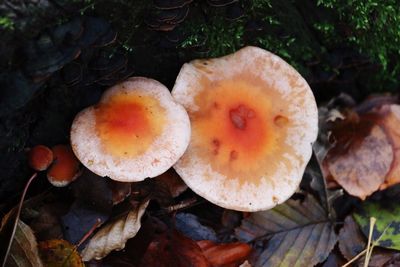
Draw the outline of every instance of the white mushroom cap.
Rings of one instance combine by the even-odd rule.
[[[89,107],[79,113],[74,119],[71,130],[71,142],[73,150],[80,161],[90,170],[100,176],[107,176],[114,180],[130,182],[143,180],[148,177],[155,177],[166,171],[181,157],[188,145],[190,137],[190,121],[184,108],[175,102],[167,88],[156,80],[140,77],[133,77],[112,87],[105,92],[97,105]]]
[[[233,54],[221,58],[204,60],[195,60],[183,66],[179,74],[172,92],[174,99],[185,107],[190,117],[192,130],[190,143],[188,149],[174,167],[188,186],[199,195],[216,204],[225,208],[246,211],[266,210],[288,199],[298,187],[312,152],[312,143],[316,140],[318,129],[318,112],[314,96],[307,83],[296,70],[276,55],[257,47],[246,47]]]

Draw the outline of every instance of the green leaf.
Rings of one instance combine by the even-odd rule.
[[[364,235],[368,238],[370,217],[374,217],[377,219],[373,231],[372,240],[376,242],[376,246],[378,246],[393,249],[400,250],[400,205],[389,205],[386,203],[384,204],[380,202],[364,202],[360,211],[354,214],[353,215],[356,221],[360,226]]]
[[[334,224],[329,219],[326,212],[312,195],[307,195],[303,201],[291,199],[271,210],[253,213],[247,218],[243,219],[241,226],[235,230],[237,236],[239,240],[247,242],[255,242],[257,248],[260,243],[263,248],[258,251],[254,257],[255,261],[250,263],[255,267],[262,266],[313,266],[325,260],[338,240],[334,230]]]

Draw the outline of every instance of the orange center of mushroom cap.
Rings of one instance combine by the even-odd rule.
[[[144,153],[148,148],[161,133],[165,122],[165,111],[160,105],[157,99],[150,96],[141,95],[140,93],[127,93],[123,92],[111,96],[107,101],[99,104],[96,108],[95,114],[96,118],[96,129],[101,140],[104,149],[109,153],[115,156],[124,157],[133,157]]]
[[[204,89],[195,98],[195,103],[200,108],[196,111],[189,112],[192,124],[192,147],[197,150],[201,157],[209,161],[213,169],[228,177],[250,182],[259,183],[259,177],[274,173],[279,163],[291,164],[282,154],[291,153],[292,149],[285,143],[287,135],[287,129],[291,122],[285,110],[284,101],[277,91],[270,88],[265,88],[265,82],[254,78],[239,77],[233,80],[224,80],[216,82],[205,80],[202,85]]]

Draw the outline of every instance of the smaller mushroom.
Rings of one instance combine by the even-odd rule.
[[[52,150],[54,157],[54,161],[47,173],[47,177],[49,182],[53,185],[57,187],[62,187],[67,185],[73,181],[80,176],[81,172],[80,164],[78,160],[75,156],[70,146],[66,145],[57,145],[52,148]]]
[[[115,181],[130,182],[141,181],[149,177],[155,177],[167,171],[184,153],[188,145],[190,137],[190,123],[188,115],[183,107],[174,101],[168,89],[160,83],[154,80],[142,77],[132,77],[127,80],[116,85],[105,91],[98,104],[87,108],[79,113],[74,119],[71,129],[71,142],[74,153],[88,169],[100,176],[107,176]]]
[[[43,171],[47,169],[53,161],[53,152],[46,146],[42,145],[38,145],[30,149],[30,150],[28,154],[28,163],[31,168],[37,171]]]

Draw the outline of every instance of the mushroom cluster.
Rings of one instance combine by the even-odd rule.
[[[47,170],[47,178],[49,182],[53,185],[57,187],[63,187],[69,184],[76,179],[81,175],[81,171],[80,164],[69,145],[54,145],[51,149],[46,146],[42,145],[38,145],[31,148],[28,153],[28,163],[30,167],[36,171],[43,171]]]
[[[171,94],[162,84],[150,79],[138,77],[129,79],[107,90],[98,105],[87,108],[76,116],[71,129],[71,141],[74,152],[86,167],[100,176],[106,176],[119,181],[141,181],[148,177],[154,177],[173,167],[185,182],[195,193],[224,208],[246,211],[265,210],[285,201],[294,193],[300,182],[312,152],[312,143],[316,140],[318,129],[318,115],[315,99],[307,83],[296,70],[276,55],[256,47],[246,47],[233,54],[221,58],[191,61],[182,67]]]

